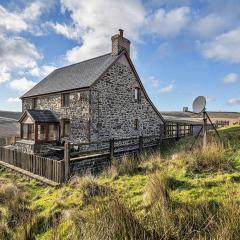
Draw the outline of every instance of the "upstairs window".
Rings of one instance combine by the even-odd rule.
[[[136,119],[135,118],[134,125],[135,130],[138,130],[139,128],[139,121],[140,120]]]
[[[134,97],[135,101],[140,102],[140,88],[136,87],[134,90]]]
[[[70,94],[69,93],[65,93],[63,94],[62,95],[62,100],[61,98],[62,102],[62,106],[64,107],[68,107],[70,102]]]
[[[32,109],[36,109],[37,107],[37,98],[33,98],[32,101]]]

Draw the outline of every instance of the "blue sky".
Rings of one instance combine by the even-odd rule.
[[[191,106],[192,100],[199,95],[207,96],[207,110],[225,111],[239,111],[240,107],[240,0],[150,0],[146,1],[134,0],[61,0],[37,0],[33,1],[25,0],[0,0],[0,110],[21,110],[21,102],[17,98],[56,68],[107,53],[111,51],[111,36],[117,33],[119,28],[124,29],[125,36],[131,40],[131,57],[150,97],[160,111],[181,110],[183,106]]]

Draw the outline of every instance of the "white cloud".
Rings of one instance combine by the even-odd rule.
[[[121,3],[117,0],[91,0],[87,1],[81,0],[62,0],[61,3],[64,10],[69,11],[73,22],[68,27],[65,25],[55,25],[55,30],[60,33],[71,38],[80,36],[78,40],[80,44],[67,52],[66,59],[70,62],[75,62],[100,55],[111,51],[111,43],[110,39],[112,34],[117,33],[119,28],[125,29],[126,37],[134,41],[139,41],[139,30],[142,26],[144,22],[145,10],[140,0],[134,0],[130,1],[126,0],[121,0]],[[73,29],[74,26],[77,35],[72,35]]]
[[[42,77],[45,77],[50,74],[50,73],[56,69],[56,67],[51,65],[44,65],[40,67],[37,66],[31,69],[29,72],[32,76],[44,78]]]
[[[206,42],[201,46],[202,50],[203,56],[210,59],[214,59],[227,61],[231,63],[240,63],[240,28],[236,29],[220,35],[215,38],[214,40]]]
[[[18,98],[13,98],[11,97],[7,99],[7,102],[10,103],[18,103],[22,101],[17,97]]]
[[[28,28],[27,24],[23,18],[22,20],[22,17],[16,13],[12,13],[8,11],[2,6],[0,4],[0,20],[1,18],[0,25],[0,29],[8,31],[13,31],[17,32],[24,31]]]
[[[226,75],[223,80],[224,83],[227,84],[236,82],[238,79],[238,75],[235,73],[230,73]]]
[[[80,32],[73,26],[66,25],[64,22],[63,24],[57,23],[49,22],[45,25],[51,27],[53,29],[54,29],[57,34],[60,34],[64,36],[69,39],[72,39],[80,41],[78,40],[82,39],[80,37]]]
[[[11,89],[16,90],[22,92],[24,92],[32,88],[36,83],[32,81],[28,80],[25,77],[17,80],[15,80],[11,81],[9,85]]]
[[[186,25],[188,22],[189,18],[190,8],[186,7],[178,7],[180,8],[173,9],[168,12],[167,12],[163,9],[159,9],[151,15],[147,17],[146,22],[146,31],[148,31],[155,34],[166,37],[169,36],[174,36],[178,34]]]
[[[150,82],[153,88],[157,89],[158,87],[159,89],[159,80],[152,76],[150,77],[149,78]]]
[[[10,80],[11,75],[8,70],[5,66],[3,66],[1,71],[0,74],[0,85],[2,83]]]
[[[25,39],[21,37],[14,37],[10,38],[8,37],[0,36],[0,67],[4,69],[8,69],[9,72],[18,68],[23,69],[30,69],[36,66],[37,62],[36,61],[42,58],[41,54],[40,54],[35,46],[31,43]]]
[[[48,1],[48,2],[48,5],[46,1],[34,1],[30,4],[26,4],[26,7],[20,10],[15,11],[11,11],[5,8],[1,5],[0,6],[0,29],[3,33],[10,32],[16,32],[29,31],[32,33],[36,34],[36,31],[32,30],[38,27],[33,25],[33,23],[45,12],[49,9],[52,4],[52,0]]]
[[[33,20],[31,21],[38,19],[41,15],[43,11],[43,10],[47,9],[46,3],[46,1],[44,5],[44,1],[35,1],[31,3],[30,3],[23,11],[21,14],[22,18],[28,20]],[[49,5],[51,4],[49,1]]]
[[[232,98],[227,101],[227,105],[234,106],[240,105],[240,99],[234,98]]]
[[[172,92],[174,88],[174,84],[170,84],[160,89],[159,92],[164,93],[168,93]]]
[[[193,25],[193,31],[199,35],[199,36],[208,37],[214,36],[219,33],[222,32],[227,25],[227,21],[225,20],[223,16],[219,16],[215,14],[212,13],[208,15],[201,18],[194,24]]]

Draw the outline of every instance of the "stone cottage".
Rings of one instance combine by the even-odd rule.
[[[164,120],[159,112],[153,104],[147,94],[130,58],[130,41],[123,36],[123,30],[119,30],[120,32],[112,37],[112,52],[95,58],[61,68],[55,70],[41,81],[35,86],[21,97],[23,114],[19,121],[21,125],[21,140],[16,143],[26,152],[37,152],[42,144],[55,144],[59,141],[82,142],[88,142],[106,140],[113,138],[117,139],[130,137],[156,135],[160,134]]]

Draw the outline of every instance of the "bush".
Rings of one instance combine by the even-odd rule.
[[[103,175],[112,179],[116,179],[119,177],[117,176],[126,175],[131,175],[137,172],[138,171],[138,167],[139,161],[135,158],[133,156],[125,155],[119,160],[114,159],[111,163],[111,164],[103,173]]]
[[[163,161],[161,158],[159,152],[158,154],[154,153],[156,154],[147,155],[143,155],[140,157],[141,161],[141,166],[146,173],[152,173],[161,170],[161,166]]]
[[[221,171],[226,172],[230,172],[234,170],[236,164],[234,158],[228,154],[222,144],[212,143],[208,145],[206,149],[198,149],[193,151],[192,154],[189,154],[187,161],[186,171],[189,172],[195,173],[210,172],[216,172]]]
[[[106,194],[106,193],[110,191],[110,189],[106,187],[99,184],[98,183],[95,177],[91,175],[87,175],[83,177],[75,177],[70,181],[69,185],[75,188],[78,188],[79,190],[82,194],[83,199],[82,199],[84,203],[89,203],[93,197]]]

